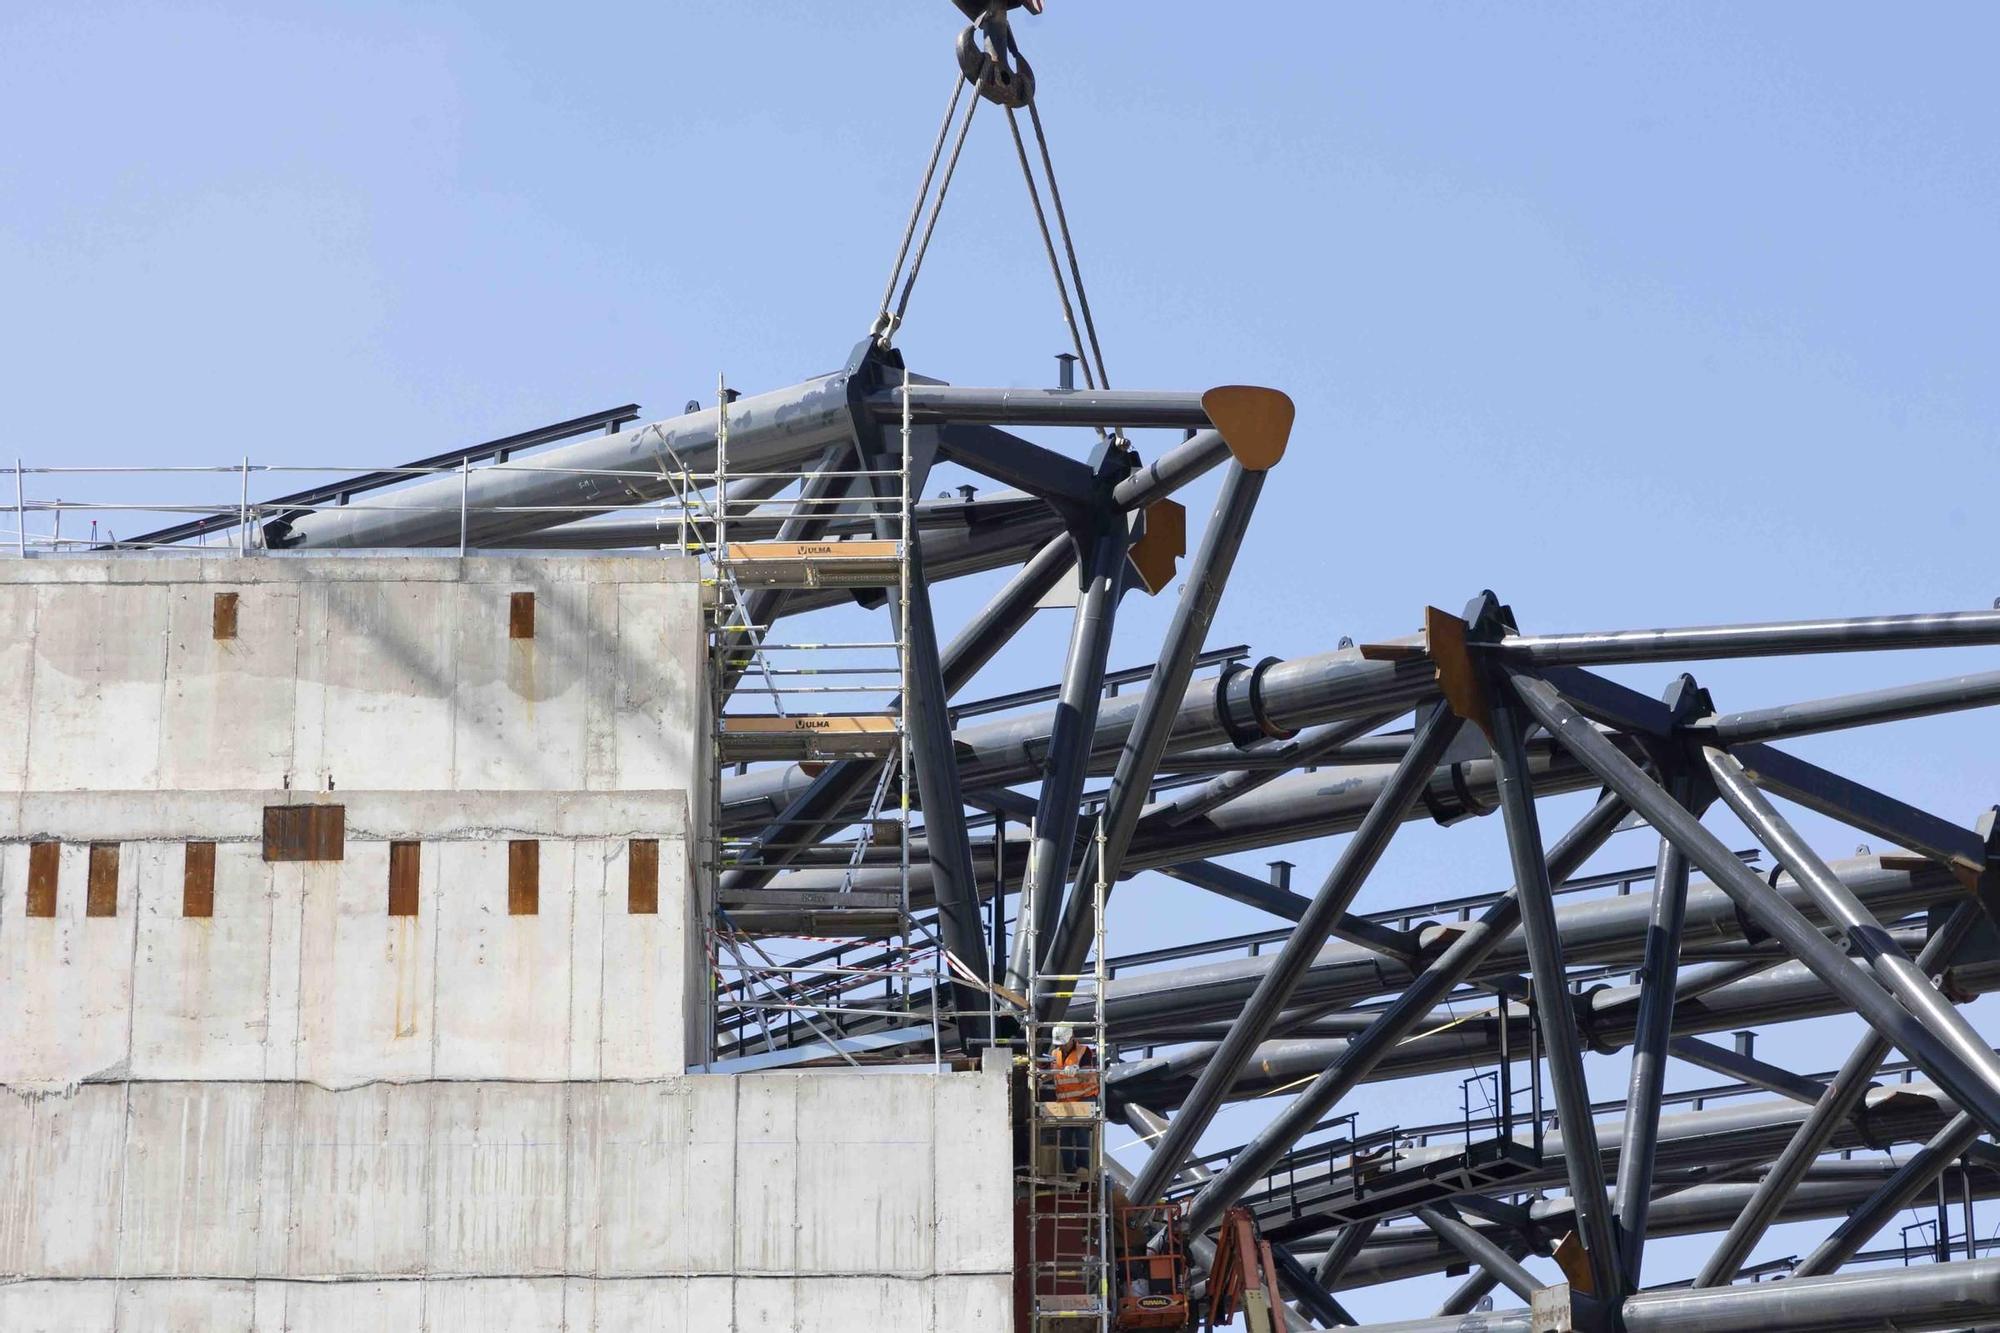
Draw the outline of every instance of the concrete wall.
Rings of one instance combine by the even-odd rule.
[[[688,1077],[705,1029],[704,897],[696,874],[707,757],[700,588],[691,562],[653,559],[264,558],[0,563],[0,1014],[0,1329],[26,1329],[1010,1329],[1009,1138],[1003,1073],[834,1072]],[[266,806],[340,805],[346,834],[339,860],[266,861]],[[419,843],[417,914],[388,914],[390,843]],[[215,843],[214,915],[183,912],[188,843]],[[658,912],[629,910],[631,840],[659,843]],[[54,915],[27,915],[32,843],[59,841]],[[539,845],[536,910],[510,911],[509,843]],[[118,847],[115,907],[88,912],[91,843]],[[534,593],[534,637],[510,633],[512,596]],[[236,637],[215,637],[216,593],[236,593]]]

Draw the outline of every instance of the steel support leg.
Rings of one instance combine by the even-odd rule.
[[[1591,1103],[1565,971],[1561,939],[1555,923],[1550,870],[1545,861],[1517,707],[1505,686],[1492,690],[1492,743],[1498,766],[1498,792],[1510,848],[1534,990],[1536,1026],[1542,1036],[1562,1126],[1564,1150],[1578,1233],[1584,1246],[1592,1280],[1591,1295],[1612,1308],[1623,1298],[1624,1286]]]
[[[1681,932],[1685,913],[1689,874],[1688,860],[1672,842],[1660,838],[1653,901],[1640,977],[1640,1000],[1632,1051],[1624,1125],[1618,1159],[1616,1196],[1621,1258],[1627,1283],[1636,1290],[1641,1284],[1646,1219],[1650,1205],[1660,1109],[1675,1004]],[[1683,776],[1675,778],[1670,791],[1677,801],[1686,805],[1692,784]]]
[[[1138,1178],[1139,1199],[1153,1199],[1192,1149],[1274,1023],[1384,850],[1409,808],[1432,777],[1438,761],[1464,722],[1447,708],[1439,707],[1428,716],[1417,738],[1353,836],[1272,966],[1262,974],[1256,989],[1210,1059]]]
[[[1226,472],[1195,560],[1185,572],[1182,592],[1108,789],[1104,821],[1103,864],[1099,869],[1107,897],[1116,884],[1129,845],[1177,717],[1180,704],[1267,475],[1232,462]],[[1076,974],[1081,968],[1095,933],[1097,894],[1078,889],[1063,904],[1060,926],[1045,952],[1053,975]]]
[[[1909,1012],[1869,974],[1858,968],[1801,911],[1772,889],[1542,680],[1516,674],[1511,678],[1519,697],[1565,748],[1682,850],[1734,901],[1748,919],[1771,935],[1862,1017],[1922,1066],[1959,1105],[1973,1112],[1984,1126],[2000,1126],[2000,1101],[1952,1049]]]
[[[1189,1205],[1188,1226],[1192,1233],[1207,1229],[1342,1098],[1360,1082],[1502,943],[1520,919],[1518,888],[1502,896],[1480,918],[1459,930],[1450,945],[1361,1033],[1354,1037],[1327,1068],[1250,1141]],[[1549,853],[1548,864],[1551,875],[1566,878],[1603,844],[1627,812],[1623,800],[1607,795]]]
[[[1024,992],[1037,959],[1046,958],[1061,911],[1063,891],[1068,881],[1080,815],[1079,807],[1100,700],[1117,603],[1122,586],[1128,542],[1122,515],[1105,515],[1091,544],[1083,587],[1076,610],[1064,676],[1048,744],[1020,912],[1011,949],[1010,985]]]

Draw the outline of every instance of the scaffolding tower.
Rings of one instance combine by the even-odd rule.
[[[784,467],[735,471],[729,454],[729,392],[722,391],[711,499],[687,487],[694,531],[705,532],[712,760],[705,865],[714,896],[709,945],[716,977],[714,1039],[730,1067],[821,1060],[858,1064],[867,1054],[920,1045],[936,1061],[940,1055],[935,1007],[938,951],[911,911],[910,878],[911,819],[909,734],[902,711],[910,671],[901,631],[910,593],[911,494],[907,424],[892,466],[857,467],[845,446]],[[724,777],[772,760],[811,766],[847,758],[876,765],[864,816],[848,839],[822,844],[819,822],[783,817],[749,834],[726,832],[721,812]],[[847,589],[863,607],[895,600],[895,615],[850,615],[856,633],[825,638],[778,635],[775,624],[796,592]],[[781,892],[741,886],[771,855],[807,855],[844,871],[832,888]],[[854,882],[863,863],[881,869],[881,852],[895,869],[892,884]]]

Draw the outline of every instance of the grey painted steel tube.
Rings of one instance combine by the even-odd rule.
[[[1260,1044],[1267,1036],[1309,966],[1330,937],[1331,926],[1345,913],[1442,755],[1462,725],[1462,719],[1440,706],[1427,718],[1416,741],[1357,829],[1273,964],[1210,1059],[1138,1179],[1139,1199],[1153,1199],[1189,1154]]]
[[[1415,1216],[1433,1231],[1523,1300],[1532,1300],[1534,1293],[1544,1286],[1512,1256],[1487,1236],[1466,1224],[1443,1206],[1419,1205],[1413,1210]]]
[[[908,388],[909,417],[914,424],[944,423],[1034,426],[1090,426],[1144,428],[1150,427],[1208,429],[1211,424],[1199,391],[1000,388],[915,383]],[[904,391],[900,388],[870,395],[867,405],[877,419],[886,423],[902,419]]]
[[[1434,673],[1428,662],[1386,662],[1366,660],[1354,649],[1344,649],[1193,680],[1177,706],[1169,750],[1230,742],[1233,734],[1260,735],[1398,708],[1406,709],[1436,694]],[[1033,780],[1038,769],[1036,757],[1048,750],[1056,712],[1048,709],[958,729],[952,739],[961,752],[968,786],[1010,785]],[[1139,698],[1129,695],[1103,701],[1095,734],[1088,738],[1091,756],[1112,762],[1123,746],[1138,708]],[[760,800],[792,779],[786,770],[729,778],[724,784],[725,824],[731,824],[729,807],[738,802]]]
[[[674,495],[679,473],[713,471],[719,415],[712,408],[610,435],[596,437],[533,455],[532,469],[485,468],[370,495],[367,505],[319,510],[293,519],[281,544],[288,549],[359,547],[444,547],[458,542],[460,493],[464,486],[468,541],[482,545],[502,544],[512,536],[575,521],[589,514]],[[744,472],[767,471],[802,463],[829,445],[853,438],[845,373],[737,400],[728,406],[731,468]],[[503,512],[540,506],[560,506],[535,512]]]
[[[1827,1090],[1785,1146],[1695,1278],[1695,1288],[1724,1285],[1731,1281],[1832,1137],[1860,1105],[1870,1087],[1873,1074],[1890,1050],[1891,1042],[1873,1030],[1854,1047],[1828,1085]],[[1980,917],[1976,903],[1962,903],[1919,954],[1918,966],[1927,972],[1945,965]]]
[[[1551,874],[1544,855],[1531,780],[1521,742],[1526,730],[1517,721],[1518,707],[1504,687],[1491,690],[1491,739],[1500,770],[1499,793],[1529,959],[1537,1023],[1561,1121],[1568,1181],[1591,1278],[1591,1295],[1613,1303],[1625,1293],[1616,1237],[1567,978],[1561,939],[1554,915]]]
[[[1627,1281],[1636,1289],[1641,1283],[1646,1214],[1650,1205],[1659,1113],[1678,990],[1680,939],[1685,917],[1689,875],[1689,861],[1671,841],[1660,838],[1652,907],[1640,977],[1640,999],[1628,1081],[1627,1114],[1619,1153],[1615,1199],[1621,1257]],[[1684,776],[1674,779],[1672,796],[1685,806],[1690,786]]]
[[[1930,1140],[1795,1269],[1797,1278],[1820,1276],[1836,1272],[1869,1239],[1938,1178],[1980,1135],[1980,1126],[1971,1115],[1962,1111]]]
[[[1512,678],[1518,696],[1557,739],[1656,828],[1679,845],[1750,918],[1808,966],[1873,1027],[1882,1032],[1988,1126],[2000,1125],[2000,1102],[1951,1048],[1906,1010],[1874,978],[1849,965],[1844,954],[1787,901],[1749,869],[1695,819],[1604,738],[1544,681],[1516,674]]]
[[[1155,670],[1147,683],[1108,789],[1104,814],[1103,865],[1098,868],[1107,896],[1118,881],[1125,855],[1168,742],[1170,731],[1267,475],[1232,463],[1226,472],[1196,556],[1186,572],[1180,596],[1165,634]],[[1079,973],[1095,933],[1096,893],[1083,891],[1082,883],[1062,904],[1060,925],[1046,947],[1047,970],[1058,977]],[[1036,879],[1038,900],[1043,879]]]
[[[1291,738],[1256,747],[1256,756],[1273,760],[1269,765],[1227,771],[1190,790],[1172,793],[1143,812],[1142,819],[1173,825],[1182,824],[1283,776],[1289,768],[1311,766],[1317,759],[1401,715],[1402,709],[1310,727]]]
[[[1024,897],[1010,948],[1010,983],[1017,992],[1023,990],[1037,960],[1049,958],[1074,855],[1082,789],[1087,776],[1089,741],[1096,731],[1111,636],[1127,561],[1128,535],[1121,521],[1107,522],[1094,536],[1075,614],[1059,700],[1055,711],[1036,810]]]
[[[1315,1265],[1314,1277],[1330,1289],[1336,1285],[1347,1266],[1362,1249],[1380,1224],[1380,1219],[1371,1218],[1346,1225]]]
[[[1703,753],[1720,794],[1747,826],[1813,898],[1825,917],[1839,926],[1885,988],[1959,1058],[1986,1089],[1989,1106],[2000,1115],[2000,1058],[1953,1004],[1934,987],[1922,970],[1912,964],[1893,939],[1752,783],[1740,764],[1723,751],[1708,746]]]
[[[1149,464],[1144,464],[1115,485],[1112,492],[1113,501],[1128,511],[1153,503],[1231,458],[1230,450],[1219,431],[1201,430],[1193,436],[1170,448]]]
[[[1728,659],[1737,657],[2000,644],[2000,610],[1739,624],[1735,625],[1509,637],[1485,648],[1512,667],[1578,666],[1599,664]]]
[[[1707,1291],[1658,1291],[1635,1294],[1622,1303],[1622,1321],[1626,1333],[1938,1333],[1986,1324],[2000,1305],[2000,1260],[1980,1260],[1867,1273],[1799,1278]],[[1464,1319],[1447,1317],[1364,1326],[1371,1333],[1469,1333]],[[1479,1333],[1531,1333],[1534,1325],[1526,1308],[1479,1315]]]
[[[1746,741],[1765,741],[2000,704],[2000,671],[1973,674],[1763,709],[1724,714],[1705,720],[1702,724],[1725,749]]]
[[[1378,1063],[1452,990],[1471,973],[1506,937],[1518,918],[1519,895],[1512,891],[1496,902],[1481,918],[1457,932],[1451,944],[1421,973],[1417,975],[1369,1029],[1348,1043],[1341,1055],[1279,1113],[1191,1203],[1187,1215],[1190,1232],[1206,1230]],[[1627,810],[1622,800],[1606,796],[1550,851],[1549,870],[1556,877],[1567,877],[1610,836]]]

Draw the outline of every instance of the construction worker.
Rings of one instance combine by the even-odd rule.
[[[1077,1040],[1073,1026],[1065,1023],[1054,1026],[1046,1067],[1050,1074],[1048,1081],[1051,1099],[1060,1102],[1088,1102],[1096,1100],[1098,1091],[1097,1058],[1093,1048]],[[1058,1129],[1060,1170],[1066,1175],[1080,1175],[1088,1165],[1092,1125],[1085,1123]]]

